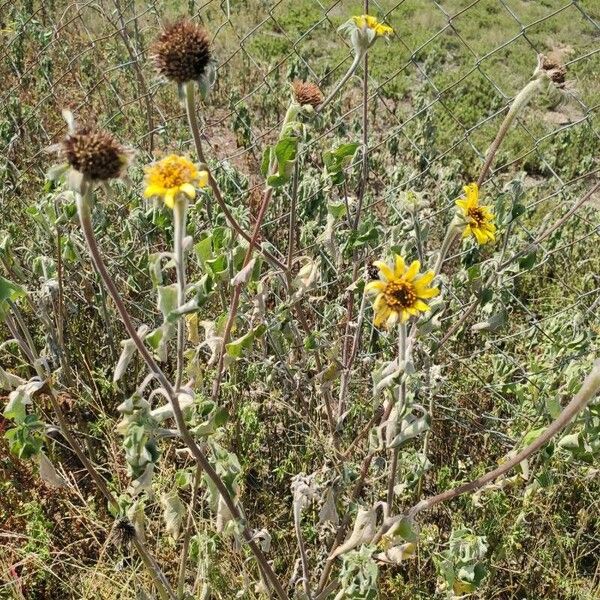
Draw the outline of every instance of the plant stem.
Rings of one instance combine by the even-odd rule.
[[[174,235],[174,252],[177,280],[177,302],[179,310],[185,304],[186,276],[184,242],[186,227],[187,207],[188,203],[186,199],[176,199],[173,211]],[[183,315],[179,315],[177,326],[177,340],[175,392],[178,392],[181,386],[183,376],[184,360],[185,332],[185,320]]]
[[[511,470],[529,457],[546,444],[558,433],[563,429],[584,409],[600,390],[600,360],[596,360],[591,371],[585,379],[579,391],[553,422],[548,427],[544,432],[529,445],[497,468],[472,481],[419,502],[408,513],[408,517],[414,519],[418,513],[427,510],[440,503],[448,501],[462,494],[474,491],[481,488]]]
[[[392,459],[390,465],[390,470],[388,478],[387,501],[387,512],[391,517],[394,494],[394,490],[396,478],[398,457],[399,453],[399,447],[395,447],[392,452]],[[406,323],[401,323],[399,327],[398,358],[399,363],[405,362],[407,358],[406,353],[407,342]],[[406,399],[406,388],[405,375],[403,375],[399,389],[397,401],[400,409],[404,410]]]
[[[439,275],[451,246],[458,235],[459,231],[456,221],[453,220],[448,226],[434,269],[435,276]]]
[[[192,84],[186,85],[186,110],[188,122],[193,138],[196,151],[200,161],[204,164],[203,168],[208,172],[208,182],[214,196],[228,223],[234,230],[234,231],[248,242],[251,242],[251,236],[243,230],[227,206],[221,193],[218,184],[206,162],[196,116],[194,109],[194,94]],[[285,277],[286,271],[286,265],[268,250],[261,248],[260,250],[270,264],[281,271]]]
[[[235,286],[232,299],[229,313],[224,332],[222,346],[217,366],[216,376],[213,384],[212,399],[216,401],[219,395],[222,379],[224,372],[224,360],[226,352],[226,346],[229,342],[231,333],[239,305],[243,283],[240,283]],[[253,233],[242,265],[242,269],[246,267],[250,261],[260,233],[261,226],[273,193],[273,188],[268,187],[263,194],[263,200],[259,210]]]
[[[344,76],[338,82],[333,90],[329,95],[319,106],[316,110],[317,113],[321,113],[330,103],[341,89],[354,73],[358,67],[365,53],[356,53],[354,59],[350,67]]]
[[[189,545],[191,537],[193,521],[193,516],[194,508],[196,503],[197,495],[201,480],[202,470],[199,466],[197,466],[194,478],[191,498],[188,510],[187,520],[184,535],[181,554],[178,580],[177,593],[179,600],[184,599],[184,591],[186,570],[186,566],[189,550]]]
[[[295,161],[294,168],[292,186],[292,190],[290,206],[288,239],[287,260],[287,271],[291,274],[293,263],[295,239],[296,237],[297,199],[298,195],[299,173],[299,156],[297,156]]]
[[[211,480],[221,495],[233,518],[239,523],[243,523],[242,516],[227,487],[197,444],[187,426],[176,392],[152,355],[145,346],[131,320],[124,303],[114,283],[107,270],[97,245],[91,221],[90,199],[77,193],[77,207],[84,237],[89,250],[93,265],[101,278],[116,306],[126,330],[149,369],[159,382],[169,398],[177,426],[182,439],[199,465]],[[280,600],[286,600],[286,595],[280,583],[259,546],[254,541],[251,531],[244,525],[243,535],[260,566],[270,581]]]
[[[502,142],[518,114],[529,102],[540,89],[543,82],[543,78],[535,76],[519,93],[515,98],[493,142],[488,151],[477,181],[477,185],[481,187],[490,168],[497,152]]]
[[[301,528],[301,509],[294,505],[294,526],[297,539],[301,562],[302,569],[303,587],[307,599],[311,599],[308,559]]]

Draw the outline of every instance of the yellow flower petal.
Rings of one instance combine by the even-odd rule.
[[[208,184],[209,179],[208,172],[206,171],[199,171],[197,179],[197,183],[198,187],[203,188],[207,186]]]
[[[376,298],[373,304],[373,307],[375,311],[377,311],[381,309],[381,307],[385,305],[385,295],[383,294],[379,294]]]
[[[375,312],[374,323],[375,327],[380,327],[386,320],[389,317],[391,310],[386,306],[381,309],[382,310]]]
[[[383,261],[374,261],[373,264],[375,267],[379,269],[381,275],[385,280],[390,281],[394,279],[394,273],[390,267]]]
[[[194,199],[196,196],[196,190],[194,186],[192,184],[188,183],[183,183],[179,188],[179,190],[183,193],[189,197],[187,198]]]
[[[145,188],[144,193],[144,197],[149,198],[155,196],[160,196],[164,193],[164,189],[162,187],[154,185],[149,185]]]
[[[430,310],[430,308],[426,303],[419,299],[418,298],[414,305],[415,309],[422,312],[426,312]]]
[[[420,269],[420,261],[418,260],[414,260],[416,261],[413,261],[408,269],[404,275],[404,278],[408,281],[412,281],[418,273]]]
[[[478,204],[479,192],[477,183],[472,183],[464,187],[464,188],[468,201],[473,204]]]
[[[471,228],[476,239],[478,243],[482,245],[486,243],[487,239],[487,235],[483,232],[483,230],[479,228]]]
[[[385,288],[385,282],[378,280],[374,281],[372,281],[366,284],[365,287],[365,292],[369,293],[374,292],[382,292]]]
[[[435,277],[434,271],[430,270],[423,274],[419,277],[414,280],[414,285],[416,289],[424,288],[432,282]]]
[[[168,207],[172,209],[174,208],[176,191],[174,190],[176,189],[170,189],[165,192],[163,199],[164,197],[164,204]]]
[[[402,256],[398,255],[396,255],[395,260],[395,277],[399,277],[404,274],[404,273],[406,269],[405,262]]]
[[[422,290],[421,289],[418,293],[418,297],[421,298],[427,299],[428,298],[432,298],[437,296],[441,293],[440,292],[439,288],[435,287],[433,288],[429,288]]]

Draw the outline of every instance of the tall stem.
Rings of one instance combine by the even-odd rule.
[[[519,112],[526,106],[533,97],[541,88],[543,80],[540,76],[535,76],[521,91],[515,98],[495,138],[486,155],[485,161],[477,181],[478,186],[482,185],[489,170],[496,154],[502,142]]]
[[[358,67],[365,53],[357,53],[350,67],[346,73],[338,82],[333,90],[329,95],[320,105],[317,109],[317,113],[322,112],[330,103],[335,97],[341,89],[354,73]]]
[[[291,274],[293,264],[294,250],[296,234],[297,202],[299,178],[299,163],[300,157],[297,155],[294,167],[290,208],[288,238],[287,261],[287,271]]]
[[[177,280],[177,300],[178,308],[181,308],[185,302],[186,278],[184,240],[186,227],[187,207],[188,204],[186,199],[177,199],[173,208],[174,230],[174,252]],[[181,314],[177,323],[177,340],[175,392],[178,392],[181,386],[183,374],[184,362],[185,330],[185,320]]]
[[[226,351],[226,346],[229,342],[231,333],[239,305],[243,284],[240,283],[235,286],[230,309],[223,336],[222,348],[219,357],[216,376],[213,385],[212,396],[213,400],[217,400],[220,392],[220,387],[222,382],[224,367],[224,362]],[[246,267],[250,261],[259,236],[262,224],[273,193],[273,188],[268,187],[265,191],[253,233],[243,261],[242,269]]]
[[[194,523],[193,515],[197,497],[198,490],[201,482],[202,470],[197,466],[192,486],[193,484],[192,493],[189,506],[181,553],[178,579],[177,592],[178,598],[181,600],[184,598],[184,592],[186,569],[186,565],[188,557],[190,538],[191,540],[192,527]]]
[[[387,501],[387,507],[388,515],[392,515],[392,508],[394,496],[394,490],[396,478],[399,451],[399,447],[395,447],[392,452],[392,457],[390,465],[390,470],[388,478]],[[401,323],[399,327],[398,356],[399,363],[406,362],[406,341],[407,337],[406,333],[406,323]],[[406,399],[406,387],[405,376],[403,376],[399,389],[397,401],[401,410],[404,410]]]
[[[561,413],[535,441],[497,468],[472,481],[424,500],[415,505],[408,513],[409,518],[413,518],[420,512],[427,510],[440,503],[448,501],[462,494],[477,490],[508,472],[525,460],[546,444],[558,433],[563,429],[584,409],[600,390],[600,360],[596,360],[592,369],[584,381],[581,388]]]
[[[195,83],[191,82],[184,83],[185,105],[187,118],[190,129],[192,133],[194,144],[198,158],[201,163],[206,163],[206,159],[204,154],[200,132],[195,110],[194,87]],[[212,209],[210,200],[207,196],[206,201],[206,209],[209,222],[212,222]]]
[[[233,518],[239,523],[243,522],[241,512],[232,497],[227,487],[197,444],[188,428],[175,390],[138,334],[136,329],[131,320],[124,303],[105,265],[96,242],[91,220],[90,201],[88,197],[77,193],[77,206],[83,234],[94,266],[106,287],[116,306],[126,330],[149,369],[159,382],[165,391],[170,401],[175,419],[181,438],[192,454],[198,465],[204,470],[215,486],[222,497]],[[247,527],[243,527],[243,535],[263,571],[270,581],[278,597],[282,600],[286,600],[286,594],[262,551],[253,539],[252,533]]]
[[[186,97],[186,112],[189,126],[192,134],[197,155],[200,161],[204,163],[204,167],[208,174],[208,182],[215,198],[228,223],[234,230],[234,231],[248,242],[250,242],[251,237],[239,224],[227,206],[221,193],[219,186],[206,162],[194,107],[194,91],[191,83],[186,85],[185,93]],[[266,249],[261,249],[261,252],[269,263],[286,275],[286,265],[274,255]]]

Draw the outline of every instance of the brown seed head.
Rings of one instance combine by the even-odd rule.
[[[566,74],[567,72],[565,66],[558,62],[546,56],[542,56],[541,67],[557,87],[561,89],[565,87],[566,81]]]
[[[127,517],[123,516],[118,519],[115,523],[114,530],[115,540],[118,545],[125,545],[135,538],[136,533],[134,525],[131,522]]]
[[[71,167],[92,180],[107,180],[119,177],[126,162],[127,152],[114,136],[107,132],[87,127],[81,127],[66,137],[62,143],[62,151]]]
[[[292,84],[292,90],[294,98],[300,105],[310,105],[315,109],[323,102],[323,95],[319,88],[316,84],[295,79]]]
[[[190,81],[196,81],[201,78],[210,62],[211,56],[209,37],[207,32],[200,26],[188,20],[181,20],[168,26],[153,44],[152,49],[154,64],[159,73],[168,79],[180,84]]]

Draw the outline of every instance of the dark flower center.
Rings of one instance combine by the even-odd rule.
[[[487,221],[484,211],[481,207],[472,207],[468,209],[468,216],[474,223],[478,227],[480,227],[486,223]]]
[[[417,299],[417,296],[411,283],[403,280],[396,280],[388,283],[384,291],[384,294],[387,305],[394,310],[400,310],[409,308],[413,306]]]

